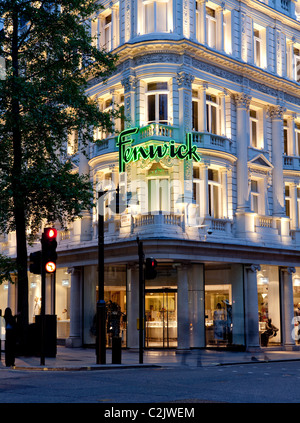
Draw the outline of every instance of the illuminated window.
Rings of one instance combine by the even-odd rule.
[[[285,185],[285,212],[287,217],[291,217],[291,200],[290,187],[289,185]]]
[[[100,49],[104,49],[110,51],[117,47],[119,44],[119,9],[116,4],[112,9],[107,10],[101,14],[99,16],[97,19],[92,20],[91,27],[91,34],[93,38],[93,42],[96,47]]]
[[[110,51],[112,48],[112,16],[113,15],[109,14],[104,19],[103,25],[104,37],[103,47],[107,50]]]
[[[263,108],[259,108],[255,106],[250,106],[249,117],[250,144],[251,147],[259,149],[263,149],[264,147],[264,112]]]
[[[216,41],[217,33],[216,35],[217,29],[217,23],[216,14],[215,10],[208,7],[206,7],[206,29],[207,43],[209,47],[215,48],[216,46]]]
[[[255,148],[259,147],[258,146],[258,120],[257,111],[255,110],[250,110],[250,145]]]
[[[284,143],[284,154],[287,155],[288,155],[288,127],[287,120],[284,120],[283,123],[283,133],[284,137],[283,135]]]
[[[198,166],[194,166],[193,169],[193,203],[199,205],[200,203],[200,170]]]
[[[257,66],[262,68],[266,68],[267,67],[266,42],[266,28],[262,27],[257,24],[253,24],[253,63]]]
[[[222,50],[229,54],[232,52],[231,21],[231,12],[216,5],[212,7],[204,6],[202,2],[196,0],[195,5],[195,16],[196,14],[195,25],[196,39],[201,43],[206,44],[210,47]]]
[[[295,123],[295,137],[296,151],[296,155],[299,156],[300,156],[300,125],[299,123]]]
[[[220,119],[219,116],[219,108],[217,96],[208,94],[206,96],[206,112],[207,126],[206,130],[211,133],[215,134],[219,134]]]
[[[300,49],[298,48],[294,48],[294,79],[298,82],[300,82]]]
[[[148,212],[166,211],[170,211],[170,193],[169,178],[164,176],[160,177],[149,177],[148,182]],[[164,172],[167,173],[167,171]]]
[[[192,90],[192,125],[193,131],[199,131],[199,106],[198,91],[196,90]]]
[[[298,228],[300,228],[300,187],[297,187],[297,203],[298,219]]]
[[[250,194],[251,198],[251,211],[256,212],[254,213],[259,213],[261,208],[260,201],[261,194],[260,193],[260,184],[258,180],[253,180],[252,178],[251,183],[251,190]]]
[[[170,28],[169,27],[169,23],[168,19],[170,12],[170,5],[168,0],[154,1],[156,0],[143,0],[144,20],[144,33],[163,32],[169,32]]]
[[[153,82],[147,84],[147,91],[146,95],[147,99],[147,120],[149,124],[154,122],[159,123],[168,124],[168,82]]]
[[[259,30],[258,29],[254,29],[253,33],[254,45],[254,64],[259,67],[261,67],[261,35]]]
[[[218,218],[222,217],[221,214],[221,187],[219,171],[215,169],[208,169],[208,212],[210,216],[214,218]]]
[[[68,155],[72,155],[77,153],[78,149],[78,132],[79,131],[75,130],[69,135],[68,139],[68,143],[67,150]]]

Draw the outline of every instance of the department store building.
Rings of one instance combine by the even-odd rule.
[[[127,120],[114,121],[115,133],[93,132],[101,142],[90,146],[88,158],[81,153],[81,146],[76,134],[68,141],[68,149],[77,172],[89,174],[95,189],[95,203],[100,190],[108,191],[101,202],[66,230],[58,230],[58,268],[56,274],[55,297],[47,287],[46,312],[57,314],[57,336],[69,346],[95,345],[93,325],[98,295],[98,213],[104,213],[105,239],[105,300],[118,303],[122,309],[121,335],[124,348],[138,348],[139,282],[137,236],[143,242],[145,257],[153,257],[158,261],[157,278],[145,281],[145,348],[182,348],[219,347],[298,349],[298,305],[300,298],[300,11],[296,2],[285,0],[200,1],[190,0],[114,0],[101,2],[105,9],[91,21],[91,31],[98,46],[118,54],[118,68],[105,85],[96,80],[90,80],[88,95],[96,98],[102,111],[123,105]],[[41,277],[29,273],[29,306],[31,323],[40,311]],[[15,311],[16,285],[3,284],[0,288],[0,309],[10,305]],[[117,185],[126,200],[126,210],[119,214],[114,213],[113,202]],[[2,253],[15,254],[15,235],[2,237]],[[266,343],[263,335],[271,322],[276,328]],[[37,242],[29,252],[41,248]],[[111,345],[109,332],[106,344]]]

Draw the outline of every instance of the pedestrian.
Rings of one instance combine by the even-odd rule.
[[[16,341],[16,321],[14,316],[13,316],[10,308],[6,308],[4,315],[4,316],[6,327],[5,351],[5,361],[6,367],[10,367],[15,365],[15,361]]]

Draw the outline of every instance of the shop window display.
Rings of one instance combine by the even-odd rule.
[[[45,309],[46,314],[55,314],[57,317],[57,339],[65,339],[69,337],[70,327],[70,297],[71,277],[68,273],[67,268],[63,268],[61,269],[57,269],[55,277],[55,310],[53,310],[52,296],[47,296],[50,292],[49,280],[46,281],[46,311]],[[41,276],[29,273],[29,323],[36,323],[36,316],[40,315],[41,311]]]
[[[145,330],[145,347],[148,348],[177,348],[177,335],[178,337],[177,327],[178,323],[177,318],[177,270],[167,265],[160,264],[157,269],[157,277],[152,280],[145,280],[145,315],[146,319]]]
[[[244,333],[244,311],[243,288],[243,270],[241,265],[231,265],[219,266],[206,266],[205,273],[205,321],[206,347],[225,347],[235,345],[244,345],[245,340]]]
[[[115,289],[113,287],[105,289],[104,294],[104,299],[106,304],[107,316],[106,329],[107,327],[106,336],[106,343],[107,347],[111,347],[112,343],[112,337],[114,336],[121,337],[121,344],[124,348],[126,345],[126,328],[127,324],[126,313],[126,291],[125,287]]]
[[[279,279],[278,267],[274,266],[266,266],[262,265],[260,271],[257,275],[258,306],[259,318],[259,324],[260,344],[264,347],[281,344],[280,316],[280,302]]]
[[[71,276],[68,272],[66,267],[63,269],[58,269],[56,273],[56,304],[57,326],[57,339],[65,339],[69,337],[70,327],[70,306],[71,284]]]
[[[294,312],[294,319],[295,329],[294,334],[295,342],[298,346],[300,343],[300,268],[296,268],[296,273],[294,274],[293,281],[293,292]]]

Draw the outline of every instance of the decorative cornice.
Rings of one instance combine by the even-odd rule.
[[[300,97],[294,94],[300,89],[299,85],[295,82],[270,73],[266,70],[260,69],[231,56],[231,57],[214,50],[209,49],[205,46],[189,40],[154,40],[122,45],[116,52],[119,56],[119,62],[118,71],[121,72],[128,69],[128,60],[130,61],[133,68],[137,66],[160,63],[164,64],[168,63],[172,64],[185,65],[190,67],[189,72],[193,74],[193,69],[207,72],[216,76],[241,85],[247,83],[249,90],[256,90],[277,98],[281,97],[283,102],[287,101],[300,106]]]

